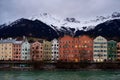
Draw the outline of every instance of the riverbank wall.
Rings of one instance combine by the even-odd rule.
[[[0,70],[19,70],[23,71],[38,70],[54,70],[58,69],[71,70],[84,70],[97,69],[101,69],[105,70],[110,69],[120,69],[120,62],[103,62],[99,63],[93,62],[80,62],[76,63],[72,62],[49,62],[33,61],[0,61]]]

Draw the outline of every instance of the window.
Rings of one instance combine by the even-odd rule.
[[[39,46],[37,46],[36,49],[39,49]]]
[[[34,50],[32,53],[34,54]]]
[[[107,52],[105,49],[104,52]]]
[[[24,50],[27,51],[27,48]]]
[[[36,55],[36,58],[39,58],[39,55]]]
[[[5,50],[7,50],[7,47],[5,47]]]
[[[34,47],[31,48],[34,49]]]

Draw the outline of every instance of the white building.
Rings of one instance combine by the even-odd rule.
[[[95,38],[93,44],[93,60],[96,62],[104,62],[102,61],[107,60],[107,41],[104,37],[100,36],[99,36]]]
[[[30,60],[31,59],[30,54],[30,44],[27,40],[27,39],[22,43],[21,48],[21,60]]]
[[[59,44],[57,39],[53,39],[55,40],[52,40],[52,59],[50,60],[54,61],[57,61],[59,58]]]

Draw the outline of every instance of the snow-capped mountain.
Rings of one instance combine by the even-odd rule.
[[[24,36],[31,37],[42,38],[50,40],[54,38],[58,38],[59,36],[55,30],[48,25],[38,20],[31,20],[22,18],[20,19],[19,19],[15,21],[8,25],[6,25],[2,28],[0,30],[0,37],[4,37],[2,38],[7,37],[20,37]]]
[[[112,39],[118,41],[120,41],[120,19],[112,19],[114,20],[110,20],[103,23],[99,24],[96,26],[95,27],[95,28],[90,30],[85,33],[95,37],[100,35],[105,37],[109,40]]]
[[[51,15],[47,13],[42,13],[37,16],[35,16],[33,17],[28,19],[34,20],[38,19],[39,20],[50,26],[52,27],[50,28],[54,28],[53,29],[60,32],[63,31],[66,33],[68,32],[68,34],[70,30],[71,34],[71,35],[75,33],[77,29],[78,30],[79,29],[75,27],[79,27],[80,23],[80,21],[78,21],[74,18],[71,18],[61,19],[55,16]],[[71,28],[72,28],[76,29],[74,31],[72,30],[71,32]],[[69,23],[69,24],[68,25],[68,23]]]
[[[38,15],[31,18],[28,18],[33,20],[37,19],[51,26],[51,25],[56,26],[58,26],[55,28],[59,29],[64,26],[64,27],[69,28],[76,28],[83,29],[81,28],[80,27],[80,20],[76,20],[76,18],[70,18],[68,17],[64,19],[62,19],[53,15],[51,15],[47,13],[42,13]]]
[[[75,28],[74,32],[72,33],[74,33],[78,30],[82,30],[87,31],[91,29],[94,29],[96,25],[100,24],[106,21],[116,19],[120,19],[120,12],[114,12],[110,15],[104,16],[97,16],[93,19],[89,20],[85,20],[83,21],[79,19],[81,18],[73,18],[69,17],[62,19],[54,15],[53,15],[46,13],[40,13],[39,15],[33,16],[28,19],[33,20],[37,20],[35,19],[39,20],[48,25],[52,27],[50,28],[54,28],[53,29],[58,31],[59,30],[64,30],[64,28],[68,29],[71,28]],[[19,19],[15,21],[14,20],[14,24],[13,22],[10,23],[9,21],[9,24],[4,24],[2,27],[0,27],[1,28],[5,27],[3,26],[6,25],[11,25],[11,26],[19,22],[21,20]]]
[[[95,19],[82,21],[78,18],[72,18],[68,17],[64,19],[62,19],[53,15],[51,15],[47,13],[42,13],[38,15],[31,18],[29,18],[33,20],[37,19],[51,26],[51,25],[53,26],[51,27],[56,26],[56,29],[59,29],[64,26],[64,27],[69,28],[75,28],[75,31],[79,29],[79,30],[83,30],[86,31],[94,28],[95,26],[108,20],[119,19],[120,17],[120,12],[113,12],[113,14],[106,16],[96,16],[96,18]]]
[[[118,34],[120,31],[120,13],[118,12],[114,12],[112,15],[108,16],[97,16],[95,19],[86,21],[81,21],[77,18],[70,18],[68,17],[64,19],[60,19],[47,13],[41,14],[40,13],[39,17],[33,17],[29,19],[26,19],[22,18],[10,23],[11,24],[6,24],[0,25],[0,37],[11,37],[26,36],[35,37],[44,38],[50,40],[61,37],[65,35],[79,36],[85,34],[93,36],[101,35],[107,37],[116,37],[120,36],[120,34]],[[110,32],[112,36],[109,35]],[[117,31],[117,35],[116,33]]]
[[[39,15],[31,17],[28,19],[35,20],[37,19],[51,26],[52,25],[57,26],[59,29],[61,25],[61,20],[58,18],[54,16],[47,13],[40,13]]]

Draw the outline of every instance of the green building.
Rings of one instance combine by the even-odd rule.
[[[112,60],[112,61],[116,60],[117,56],[117,47],[116,49],[117,42],[113,40],[109,40],[111,41],[108,41],[108,60]]]

